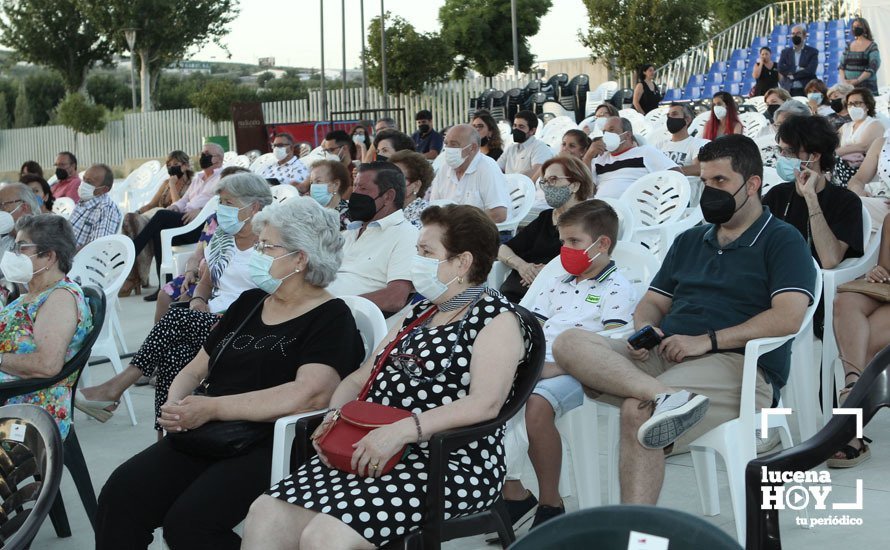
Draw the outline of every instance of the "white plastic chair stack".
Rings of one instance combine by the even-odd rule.
[[[75,208],[76,204],[70,197],[59,197],[55,199],[53,206],[53,213],[68,219]]]
[[[72,267],[68,274],[69,278],[83,285],[91,285],[102,289],[106,296],[106,315],[100,334],[91,351],[91,357],[107,357],[117,375],[123,371],[120,355],[115,339],[115,332],[125,352],[124,336],[121,330],[117,312],[118,292],[132,269],[135,259],[135,250],[131,238],[121,235],[112,235],[97,239],[88,244],[75,255]],[[137,423],[129,392],[124,391],[123,400],[128,410],[133,426]],[[84,369],[84,378],[88,378],[88,370]]]
[[[677,171],[668,170],[650,173],[636,181],[623,194],[620,200],[628,205],[634,214],[636,225],[632,240],[647,247],[659,258],[663,258],[675,236],[680,232],[698,223],[701,219],[701,210],[697,208],[686,210],[690,200],[691,189],[687,178]]]
[[[738,115],[743,126],[743,133],[744,135],[753,139],[757,138],[765,134],[769,133],[769,122],[766,117],[758,112],[745,112]]]
[[[496,224],[499,231],[511,231],[515,232],[521,222],[530,211],[535,201],[535,187],[531,179],[522,174],[516,173],[505,175],[507,182],[510,197],[512,201],[512,208],[508,210],[506,221]]]
[[[272,153],[266,153],[261,155],[249,166],[249,170],[254,173],[261,174],[269,166],[270,166],[277,161]]]
[[[275,204],[280,204],[293,197],[299,196],[299,193],[297,189],[291,185],[285,184],[271,186],[271,191]]]
[[[161,245],[161,256],[160,283],[163,284],[167,274],[175,276],[175,267],[174,254],[191,251],[195,249],[195,244],[173,246],[172,241],[174,237],[188,233],[197,228],[202,227],[208,217],[215,212],[219,201],[218,197],[214,196],[202,209],[196,217],[189,223],[181,227],[162,230],[160,235]]]
[[[341,298],[351,310],[362,339],[365,352],[364,361],[368,360],[388,332],[385,319],[377,306],[368,300],[357,296],[345,296]],[[295,436],[295,429],[297,421],[306,416],[317,414],[322,411],[312,411],[281,418],[276,421],[274,430],[273,451],[271,474],[271,484],[275,484],[291,473],[291,449]]]

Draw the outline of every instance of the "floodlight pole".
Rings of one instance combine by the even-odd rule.
[[[349,99],[347,93],[347,82],[346,49],[346,23],[345,0],[341,0],[341,11],[342,19],[341,23],[342,45],[342,93],[343,105],[341,110],[349,110]]]
[[[320,13],[321,47],[321,73],[320,77],[321,109],[321,120],[323,121],[327,120],[327,101],[325,83],[324,43],[324,15],[323,0],[319,0]]]
[[[364,54],[366,46],[365,37],[364,0],[360,0],[360,14],[361,36],[361,49],[362,79],[362,109],[367,109],[367,85],[366,62]]]
[[[518,77],[518,65],[519,61],[518,44],[517,12],[516,0],[511,0],[511,13],[512,35],[513,53],[514,77]]]
[[[381,30],[381,61],[383,105],[384,109],[388,109],[389,105],[388,100],[387,73],[386,56],[385,22],[385,15],[384,0],[381,0],[380,4],[381,8],[380,26]]]

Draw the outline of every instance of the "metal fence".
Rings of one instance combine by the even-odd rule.
[[[764,7],[702,43],[688,50],[678,57],[656,70],[655,80],[666,89],[684,87],[692,75],[707,73],[714,61],[728,59],[733,50],[741,48],[745,49],[749,48],[754,38],[760,36],[768,36],[776,25],[788,25],[797,23],[851,18],[860,15],[860,0],[795,0],[775,3]],[[620,76],[619,83],[622,87],[633,87],[637,77],[629,72]]]
[[[35,160],[45,167],[51,166],[58,151],[72,151],[77,155],[81,169],[97,161],[120,167],[129,159],[157,158],[179,148],[193,154],[198,151],[205,136],[227,135],[234,149],[236,143],[232,122],[213,123],[193,109],[126,114],[122,121],[111,121],[102,132],[92,135],[77,135],[62,125],[0,131],[0,172],[17,172],[24,161]],[[490,79],[481,78],[447,82],[428,86],[424,93],[417,96],[389,95],[389,108],[404,108],[407,114],[406,131],[410,134],[414,127],[413,114],[422,108],[433,111],[435,126],[439,128],[468,121],[470,99],[478,96],[489,87],[504,89],[525,86],[532,77],[523,76],[518,78],[507,77]],[[312,91],[308,100],[262,103],[266,124],[325,120],[321,113],[362,109],[361,89],[347,89],[345,94],[340,90],[327,90],[327,109],[322,109],[320,91]],[[382,107],[384,103],[380,92],[370,89],[367,107]]]

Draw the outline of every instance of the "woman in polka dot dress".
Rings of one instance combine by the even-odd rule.
[[[366,400],[411,411],[413,416],[374,430],[358,442],[352,459],[357,475],[332,468],[320,453],[255,501],[247,518],[242,548],[369,548],[379,546],[419,528],[423,524],[429,462],[428,440],[433,433],[470,425],[494,418],[510,395],[517,367],[527,356],[530,344],[514,306],[498,293],[482,287],[498,250],[497,228],[481,210],[469,206],[452,205],[424,210],[417,255],[413,260],[412,281],[417,291],[429,299],[420,302],[387,336],[377,353],[398,335],[402,336],[393,346],[371,386]],[[452,453],[449,460],[445,489],[445,518],[458,517],[488,509],[497,497],[505,476],[501,429],[494,436],[484,437]],[[376,357],[340,383],[330,402],[336,408],[356,398],[375,365]],[[381,476],[380,467],[407,444],[405,454],[392,471]],[[410,330],[404,329],[427,312],[426,319]],[[329,413],[320,430],[332,420]]]

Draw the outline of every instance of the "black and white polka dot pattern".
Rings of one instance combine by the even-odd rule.
[[[428,443],[409,446],[407,455],[390,473],[379,478],[364,478],[324,466],[316,456],[268,491],[269,495],[320,513],[330,514],[347,524],[374,545],[380,546],[419,527],[423,520],[429,462]],[[460,322],[416,331],[409,335],[403,345],[396,345],[391,354],[412,354],[424,359],[423,371],[410,374],[390,361],[379,373],[368,395],[368,400],[418,413],[451,403],[467,395],[471,383],[469,366],[475,337],[496,315],[506,311],[515,311],[512,304],[495,291],[488,290],[472,308],[459,332]],[[500,493],[506,471],[502,441],[504,431],[502,427],[495,435],[478,440],[452,453],[448,462],[449,475],[445,487],[445,519],[475,513],[489,508]],[[430,303],[422,303],[404,322],[404,327],[427,308]],[[452,364],[447,365],[449,356],[453,358]]]
[[[192,310],[184,307],[172,307],[151,330],[137,353],[133,356],[131,363],[140,369],[145,376],[158,375],[155,391],[155,419],[159,416],[161,406],[166,403],[169,387],[176,376],[199,352],[211,330],[219,319],[219,315],[211,313]],[[161,430],[160,426],[155,422],[155,430]]]

